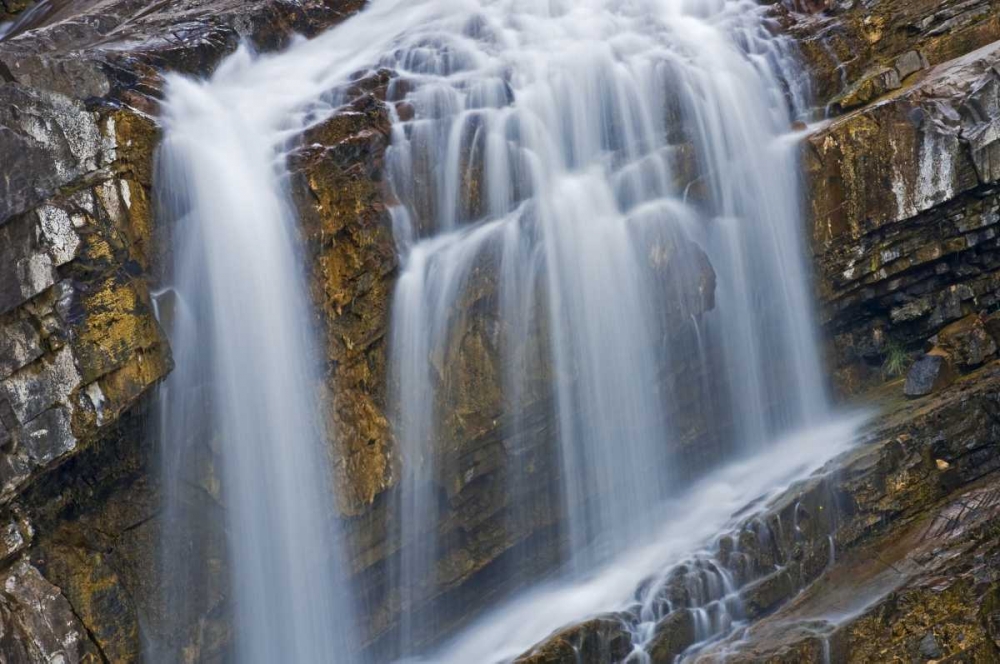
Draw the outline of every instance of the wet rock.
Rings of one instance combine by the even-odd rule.
[[[654,664],[673,664],[675,658],[683,652],[696,641],[695,625],[692,613],[684,608],[674,612],[656,626],[655,632],[645,650]]]
[[[974,661],[992,661],[998,652],[986,626],[1000,623],[1000,603],[995,599],[1000,580],[995,535],[1000,516],[1000,455],[996,455],[995,415],[999,410],[1000,363],[993,362],[927,399],[915,403],[895,397],[874,429],[865,434],[866,444],[835,461],[821,473],[793,487],[758,510],[735,529],[742,533],[761,523],[782,523],[785,527],[769,529],[784,566],[776,570],[749,560],[749,575],[737,578],[747,626],[690,655],[694,662],[836,662],[910,661],[918,655],[920,641],[932,627],[945,656],[963,653]],[[728,543],[719,548],[735,569],[737,553]],[[671,573],[683,577],[694,565],[682,563]],[[827,622],[829,615],[845,616],[846,626]],[[739,556],[759,557],[759,551],[739,552]],[[665,617],[666,621],[680,620],[676,611]],[[836,555],[831,555],[831,538],[836,544]],[[938,472],[942,460],[948,467]]]
[[[944,389],[954,380],[954,374],[950,357],[943,353],[928,353],[916,360],[908,372],[904,386],[904,394],[908,397],[922,397]]]
[[[1000,302],[1000,188],[994,182],[992,150],[995,142],[990,129],[1000,117],[1000,80],[994,67],[1000,63],[1000,52],[995,43],[929,70],[901,91],[842,117],[809,138],[805,159],[812,187],[813,246],[816,252],[822,315],[829,334],[835,374],[843,391],[856,391],[885,377],[880,368],[887,348],[896,347],[906,352],[921,351],[942,328],[971,314],[993,310]]]
[[[557,633],[536,650],[515,660],[516,664],[601,664],[620,661],[627,657],[632,650],[631,636],[620,620],[613,617],[607,618],[595,618]]]
[[[795,582],[787,569],[780,569],[752,584],[742,592],[745,610],[748,617],[752,619],[760,618],[773,610],[792,596],[797,590]]]
[[[834,106],[841,111],[846,111],[863,106],[888,93],[901,87],[901,75],[896,69],[886,67],[868,74],[856,83],[834,102]]]

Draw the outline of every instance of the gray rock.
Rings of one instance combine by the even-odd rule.
[[[997,346],[995,341],[988,331],[980,315],[972,314],[944,328],[938,335],[938,344],[952,359],[959,369],[965,371],[977,367],[997,354]]]
[[[912,398],[926,396],[945,387],[953,381],[953,373],[949,358],[941,354],[926,354],[917,360],[911,368],[907,376],[904,387],[904,395]]]
[[[921,640],[919,644],[919,652],[924,659],[931,660],[936,660],[943,657],[943,652],[933,633],[929,631]]]
[[[895,63],[895,68],[898,73],[899,79],[902,80],[913,74],[928,67],[926,61],[920,53],[916,51],[909,51],[900,56]]]
[[[4,652],[4,661],[19,662],[68,662],[99,661],[97,653],[87,635],[86,630],[59,589],[51,584],[28,561],[20,560],[0,578],[0,637],[0,652]]]

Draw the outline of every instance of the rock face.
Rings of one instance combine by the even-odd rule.
[[[933,398],[901,403],[896,385],[876,396],[889,414],[865,435],[862,445],[748,516],[733,532],[720,534],[712,556],[678,564],[662,591],[664,613],[645,649],[654,663],[670,664],[682,652],[696,662],[824,662],[912,661],[921,648],[934,646],[956,661],[993,661],[1000,656],[999,606],[1000,572],[996,534],[1000,519],[1000,430],[997,425],[1000,364],[993,362]],[[639,618],[638,608],[561,631],[518,660],[532,664],[621,662],[629,654]],[[693,617],[698,609],[711,612],[719,599],[695,591],[712,585],[705,578],[727,569],[738,589],[740,615],[750,625],[699,651],[687,651],[697,640]],[[585,651],[562,645],[592,643]],[[613,648],[626,656],[607,654]]]
[[[838,561],[814,585],[747,630],[739,644],[733,641],[710,649],[696,660],[715,663],[727,646],[726,662],[771,662],[825,661],[849,662],[945,660],[987,662],[1000,658],[1000,606],[995,602],[1000,585],[996,531],[1000,520],[996,450],[998,431],[995,424],[997,366],[996,362],[963,380],[939,399],[901,410],[891,419],[903,425],[894,430],[890,448],[865,450],[862,455],[880,454],[880,461],[863,471],[855,460],[840,471],[845,491],[838,490],[839,516],[847,521],[835,529]],[[865,473],[883,474],[864,480]]]
[[[1000,109],[997,97],[998,13],[989,3],[878,3],[871,12],[856,7],[801,19],[794,27],[821,80],[833,70],[843,79],[838,83],[820,84],[820,102],[840,95],[831,109],[848,110],[808,138],[804,157],[812,191],[813,244],[818,270],[818,287],[835,381],[844,393],[856,392],[887,377],[882,369],[891,355],[915,355],[934,344],[932,338],[946,326],[972,313],[985,314],[997,306],[996,220],[1000,211],[996,197],[995,128]],[[897,74],[886,86],[875,85],[864,73],[872,67],[892,65]],[[842,42],[852,44],[853,58],[840,64],[821,52]]]

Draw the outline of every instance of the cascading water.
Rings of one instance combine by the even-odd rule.
[[[181,503],[184,483],[190,483],[195,446],[211,443],[219,465],[230,561],[237,662],[350,661],[353,615],[345,586],[337,577],[344,570],[334,527],[330,464],[319,405],[320,359],[311,330],[313,318],[296,243],[295,215],[284,189],[284,141],[302,127],[307,115],[323,108],[318,101],[359,64],[348,55],[359,44],[344,41],[342,51],[311,43],[299,51],[305,62],[256,58],[243,48],[204,83],[171,76],[163,116],[165,131],[157,184],[166,217],[175,223],[172,295],[175,302],[170,335],[177,367],[162,391],[161,410],[166,523],[164,548],[165,578],[174,579],[190,565],[205,564],[191,549],[190,519]],[[166,591],[166,611],[182,622],[190,598],[178,596],[177,583]]]
[[[332,111],[337,87],[356,71],[385,66],[398,74],[388,92],[397,112],[387,170],[398,203],[392,211],[402,263],[390,328],[394,418],[408,473],[402,490],[401,649],[414,649],[420,599],[433,586],[441,463],[435,446],[450,411],[447,360],[469,324],[485,327],[500,349],[501,386],[511,431],[526,427],[527,412],[545,411],[557,442],[567,566],[560,576],[470,629],[435,661],[492,661],[512,657],[565,622],[629,602],[644,582],[642,631],[664,614],[655,597],[656,574],[727,525],[734,509],[819,462],[850,437],[848,425],[765,448],[779,435],[821,422],[828,408],[815,344],[801,224],[795,139],[787,137],[807,95],[786,41],[770,34],[765,8],[750,0],[374,0],[364,12],[311,42],[300,41],[281,55],[257,58],[242,49],[206,83],[170,79],[160,187],[176,225],[173,344],[178,365],[163,398],[166,486],[177,488],[191,441],[215,438],[227,515],[239,661],[331,661],[330,652],[345,652],[350,610],[337,588],[337,548],[325,527],[332,508],[315,395],[319,388],[306,296],[295,260],[294,223],[283,189],[283,146],[305,126]],[[713,463],[740,457],[745,461],[676,496],[689,471],[678,454],[694,417],[723,432],[707,455]],[[707,564],[702,602],[723,606],[735,592],[731,578]],[[703,637],[724,630],[732,618],[697,606]],[[174,560],[184,539],[168,533],[165,558]],[[508,492],[522,479],[512,454]]]
[[[184,497],[192,486],[212,488],[211,467],[217,469],[227,540],[230,604],[235,633],[233,657],[240,662],[349,662],[355,658],[357,631],[337,528],[328,448],[320,406],[321,358],[313,332],[314,320],[297,243],[296,217],[286,191],[285,149],[309,122],[321,119],[333,109],[337,90],[355,72],[375,61],[391,41],[386,12],[374,7],[346,25],[310,42],[301,40],[281,56],[256,56],[244,47],[224,62],[207,82],[169,76],[161,120],[165,131],[159,155],[156,187],[164,221],[171,226],[173,242],[170,285],[160,297],[171,302],[168,326],[176,367],[162,389],[159,410],[164,495],[163,608],[174,631],[148,647],[153,661],[183,661],[172,639],[198,619],[192,612],[211,548],[196,531],[205,515],[194,513]],[[383,7],[400,26],[420,23],[427,8]]]
[[[557,425],[570,576],[583,574],[649,535],[657,510],[686,470],[667,452],[684,434],[675,420],[689,403],[732,431],[716,461],[752,453],[783,432],[821,421],[828,408],[815,342],[803,237],[795,140],[786,138],[807,95],[787,42],[770,34],[764,8],[748,0],[531,2],[484,0],[464,3],[464,10],[408,30],[382,65],[400,73],[389,98],[403,101],[388,162],[390,178],[401,206],[393,212],[404,265],[393,305],[392,346],[398,434],[410,461],[403,540],[412,544],[402,566],[401,584],[413,602],[433,575],[439,465],[434,443],[452,406],[440,392],[449,379],[447,361],[469,324],[470,291],[483,291],[483,270],[494,273],[488,305],[499,336],[508,414],[516,427],[534,376],[551,375],[552,416]],[[693,358],[701,365],[688,385],[665,378]],[[533,342],[526,331],[542,327],[547,353],[526,352]],[[403,647],[415,639],[412,626],[404,624]],[[704,378],[710,371],[722,377],[713,386]]]
[[[245,54],[226,64],[209,84],[171,77],[163,117],[166,131],[160,157],[158,187],[168,216],[175,220],[173,286],[177,304],[170,336],[178,367],[164,387],[162,405],[167,499],[178,493],[186,450],[213,435],[218,459],[232,573],[231,587],[236,634],[236,662],[330,661],[336,653],[349,652],[350,612],[335,575],[342,569],[333,532],[330,475],[319,404],[318,356],[310,330],[312,318],[295,241],[295,218],[284,193],[272,135],[251,120],[226,97],[250,61]],[[167,563],[178,566],[175,533],[168,505]]]

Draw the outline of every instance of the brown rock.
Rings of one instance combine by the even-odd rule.
[[[673,612],[657,625],[653,636],[646,648],[647,653],[654,664],[673,664],[675,658],[695,642],[696,638],[694,618],[688,609],[680,609]]]
[[[972,314],[944,328],[938,335],[938,345],[941,350],[950,357],[957,368],[964,372],[979,366],[996,355],[997,347],[994,338],[989,334],[982,317],[977,314]]]
[[[631,636],[619,618],[613,617],[596,618],[566,629],[556,634],[530,653],[522,656],[515,660],[515,664],[604,664],[623,660],[632,650]]]

